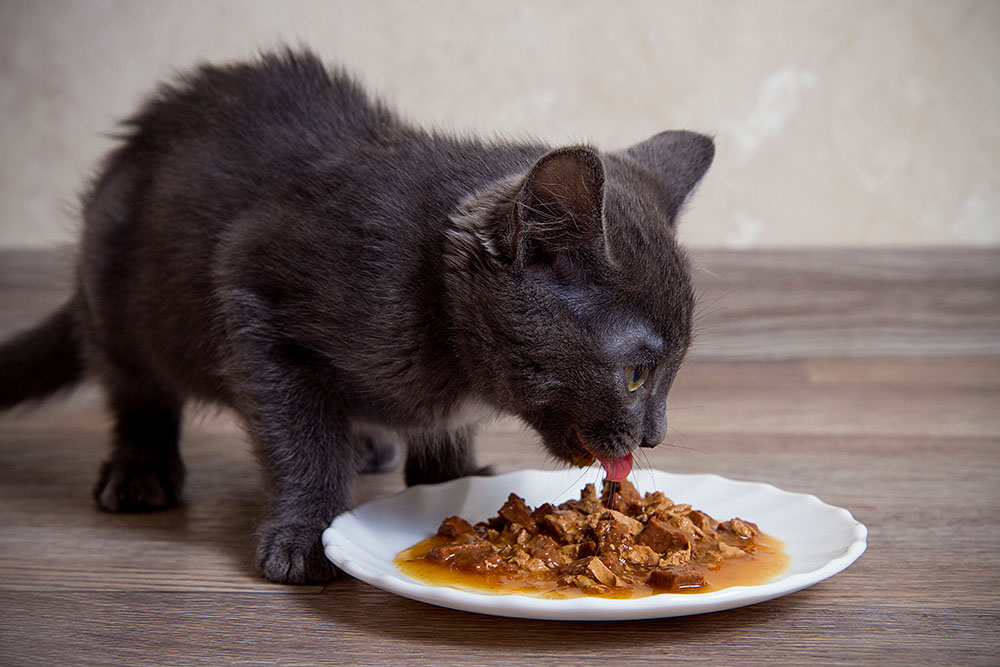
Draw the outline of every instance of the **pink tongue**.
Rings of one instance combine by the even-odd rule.
[[[606,479],[613,482],[619,482],[625,480],[631,471],[633,463],[632,454],[626,456],[614,459],[610,459],[599,456],[597,458],[605,469]]]

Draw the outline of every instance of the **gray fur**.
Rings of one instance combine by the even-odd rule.
[[[479,472],[471,449],[475,424],[495,413],[514,413],[538,430],[552,456],[567,461],[586,446],[594,453],[618,457],[663,439],[667,390],[690,342],[693,298],[686,262],[672,231],[679,209],[712,161],[712,140],[690,132],[666,132],[623,152],[456,138],[414,128],[370,97],[343,71],[327,69],[309,53],[282,52],[246,65],[205,66],[159,91],[128,124],[121,146],[107,158],[85,201],[76,293],[57,317],[0,347],[0,407],[45,395],[82,375],[79,368],[55,369],[44,359],[76,359],[104,385],[115,420],[112,453],[94,492],[101,507],[111,511],[155,510],[178,502],[183,471],[177,443],[182,406],[188,399],[221,402],[241,414],[266,474],[271,500],[258,534],[257,563],[266,578],[290,583],[328,579],[333,573],[321,553],[318,535],[333,517],[349,508],[352,478],[388,458],[382,434],[395,433],[407,443],[406,482],[413,485]],[[655,364],[650,380],[635,394],[625,388],[623,367],[640,363]],[[29,373],[45,380],[26,384]]]

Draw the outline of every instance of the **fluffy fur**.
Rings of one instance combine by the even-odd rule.
[[[369,96],[344,72],[328,69],[309,53],[283,52],[246,64],[204,67],[159,90],[131,121],[118,149],[109,155],[84,202],[76,291],[67,304],[44,323],[0,347],[0,408],[43,397],[89,373],[102,383],[115,420],[111,453],[94,492],[99,506],[110,511],[148,511],[178,503],[184,473],[177,442],[183,405],[189,399],[219,402],[239,411],[266,473],[271,501],[258,535],[257,562],[265,578],[285,582],[323,581],[333,575],[319,544],[320,530],[348,507],[354,475],[387,458],[379,433],[394,432],[406,443],[406,483],[438,482],[478,471],[471,447],[476,423],[498,412],[517,414],[540,433],[548,450],[561,461],[582,455],[620,457],[664,438],[666,394],[690,341],[693,299],[686,260],[674,241],[675,216],[713,160],[712,140],[691,132],[665,132],[622,152],[602,153],[589,145],[552,149],[537,143],[484,142],[441,135],[412,127]],[[639,390],[627,390],[624,367],[649,368],[649,377]]]

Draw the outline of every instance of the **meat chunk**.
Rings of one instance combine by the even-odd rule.
[[[631,534],[626,526],[618,521],[613,519],[598,520],[594,533],[599,554],[608,551],[621,553],[633,546],[634,542]]]
[[[563,544],[576,542],[581,533],[588,525],[587,519],[585,515],[575,510],[568,509],[566,510],[556,510],[545,515],[542,519],[542,523],[550,529]]]
[[[592,557],[587,561],[586,570],[589,575],[602,584],[612,587],[617,587],[621,585],[619,577],[615,574],[597,557]]]
[[[457,516],[453,516],[445,519],[442,523],[438,530],[437,535],[443,537],[450,538],[454,538],[461,534],[472,533],[477,533],[472,525],[467,521]]]
[[[525,568],[526,564],[531,560],[531,556],[523,549],[519,547],[511,547],[506,549],[500,554],[503,559],[515,565],[520,568]]]
[[[651,515],[670,507],[674,504],[672,500],[659,491],[646,494],[642,502],[645,514]]]
[[[568,544],[560,547],[559,550],[562,555],[569,560],[574,560],[596,554],[597,550],[596,545],[592,540],[585,540],[585,541]]]
[[[584,576],[609,587],[616,587],[624,584],[621,580],[614,572],[613,573],[601,559],[595,556],[582,558],[572,562],[560,568],[559,573],[566,575]]]
[[[493,542],[498,545],[516,545],[523,546],[531,539],[532,535],[518,523],[508,523]]]
[[[666,555],[662,556],[659,560],[659,567],[678,566],[683,566],[689,564],[693,559],[693,549],[676,549],[671,551]],[[712,554],[717,552],[712,552],[706,555],[710,562],[717,562],[717,559],[712,561]]]
[[[555,507],[549,503],[545,503],[532,511],[532,516],[538,525],[542,527],[544,516],[558,510]]]
[[[613,509],[607,511],[604,518],[611,518],[625,526],[631,536],[636,536],[643,530],[644,526],[641,522],[623,513]]]
[[[742,539],[750,540],[756,538],[760,531],[756,524],[749,522],[745,522],[738,518],[734,518],[719,525],[719,531],[730,533]]]
[[[705,535],[711,536],[715,534],[713,523],[710,516],[698,510],[692,510],[687,515],[689,520]]]
[[[637,545],[623,553],[623,559],[629,563],[645,567],[656,567],[660,562],[660,556],[652,549],[645,545]]]
[[[546,535],[535,535],[524,545],[526,551],[534,558],[545,564],[546,567],[556,567],[565,563],[568,559],[560,552],[558,544],[551,538]]]
[[[735,546],[732,546],[726,542],[720,541],[718,544],[719,551],[722,558],[725,559],[742,558],[748,555],[746,551]]]
[[[582,491],[580,499],[569,500],[558,506],[560,510],[570,509],[579,511],[583,514],[589,514],[602,508],[597,496],[596,487],[592,484],[587,484]]]
[[[524,499],[511,492],[506,503],[499,509],[499,515],[509,522],[518,524],[531,533],[537,533],[539,529],[537,523],[532,515],[531,511],[525,503]]]
[[[686,511],[679,512],[670,512],[675,508],[669,508],[662,514],[673,527],[678,529],[693,536],[697,532],[697,528],[688,516]],[[686,504],[684,507],[689,509],[691,507]]]
[[[626,504],[629,508],[636,507],[641,507],[642,503],[642,498],[633,484],[626,480],[619,483],[619,492]],[[635,512],[635,509],[629,509],[629,512]]]
[[[634,513],[642,508],[642,499],[633,484],[626,480],[615,483],[605,481],[599,503],[604,507],[612,509],[625,514]]]
[[[705,586],[706,582],[704,576],[699,573],[687,570],[672,568],[665,568],[656,570],[649,574],[648,583],[653,589],[672,590],[677,591],[687,589],[699,588]]]
[[[642,532],[636,537],[636,543],[648,546],[660,554],[665,554],[669,551],[677,549],[689,549],[691,545],[689,537],[686,533],[673,527],[661,514],[657,513],[651,517]]]
[[[479,540],[471,542],[445,545],[432,548],[426,556],[430,559],[446,563],[449,567],[466,571],[483,572],[495,570],[503,565],[503,561],[492,544],[484,540]]]

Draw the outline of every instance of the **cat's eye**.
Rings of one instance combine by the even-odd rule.
[[[648,378],[650,370],[649,364],[640,364],[635,366],[626,366],[624,370],[628,390],[631,394],[642,387]]]

